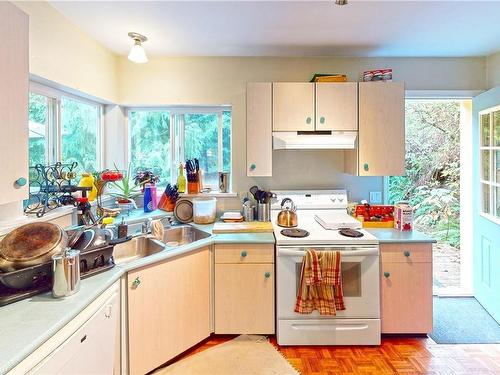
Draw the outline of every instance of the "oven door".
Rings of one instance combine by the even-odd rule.
[[[336,318],[380,318],[379,281],[379,249],[377,245],[369,245],[357,246],[325,247],[318,246],[313,248],[317,251],[337,250],[341,252],[341,265],[344,299],[346,310],[337,312]],[[277,319],[320,319],[333,317],[326,315],[322,316],[316,311],[310,314],[299,314],[294,312],[297,293],[300,284],[301,268],[302,261],[307,249],[312,248],[284,247],[278,247],[277,256]]]

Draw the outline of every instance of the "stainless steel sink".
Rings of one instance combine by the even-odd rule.
[[[165,248],[164,244],[157,240],[143,236],[139,236],[133,238],[129,241],[115,245],[113,255],[116,264],[126,263],[138,259],[143,258],[156,253],[163,251]]]
[[[169,227],[165,228],[165,234],[164,232],[163,242],[169,247],[174,247],[194,242],[203,239],[210,237],[210,234],[188,225],[183,225],[181,226]]]

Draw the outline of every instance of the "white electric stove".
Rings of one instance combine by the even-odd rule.
[[[330,190],[326,191],[275,191],[278,199],[271,207],[271,214],[277,246],[277,340],[280,345],[379,345],[381,337],[379,287],[379,248],[377,239],[361,227],[361,223],[347,214],[347,192],[343,190]],[[319,251],[335,250],[341,253],[342,278],[346,310],[340,311],[334,316],[323,316],[316,312],[309,314],[299,314],[294,312],[297,291],[300,280],[301,263],[307,248]],[[280,233],[284,228],[278,226],[276,220],[281,208],[281,201],[285,198],[291,198],[297,207],[298,227],[310,233],[305,237],[289,237]],[[363,235],[360,237],[347,237],[339,233],[340,228],[354,229]]]

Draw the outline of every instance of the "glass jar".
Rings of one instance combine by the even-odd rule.
[[[210,198],[193,198],[193,219],[194,223],[199,224],[207,224],[214,223],[216,219],[216,200],[215,196]]]

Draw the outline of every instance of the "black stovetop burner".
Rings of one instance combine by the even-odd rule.
[[[348,228],[343,228],[339,230],[339,232],[340,234],[347,237],[351,237],[356,238],[365,236],[364,235],[364,234],[356,230]]]
[[[305,230],[297,228],[286,228],[288,229],[284,229],[279,232],[283,235],[288,237],[301,238],[309,236],[309,232]]]

